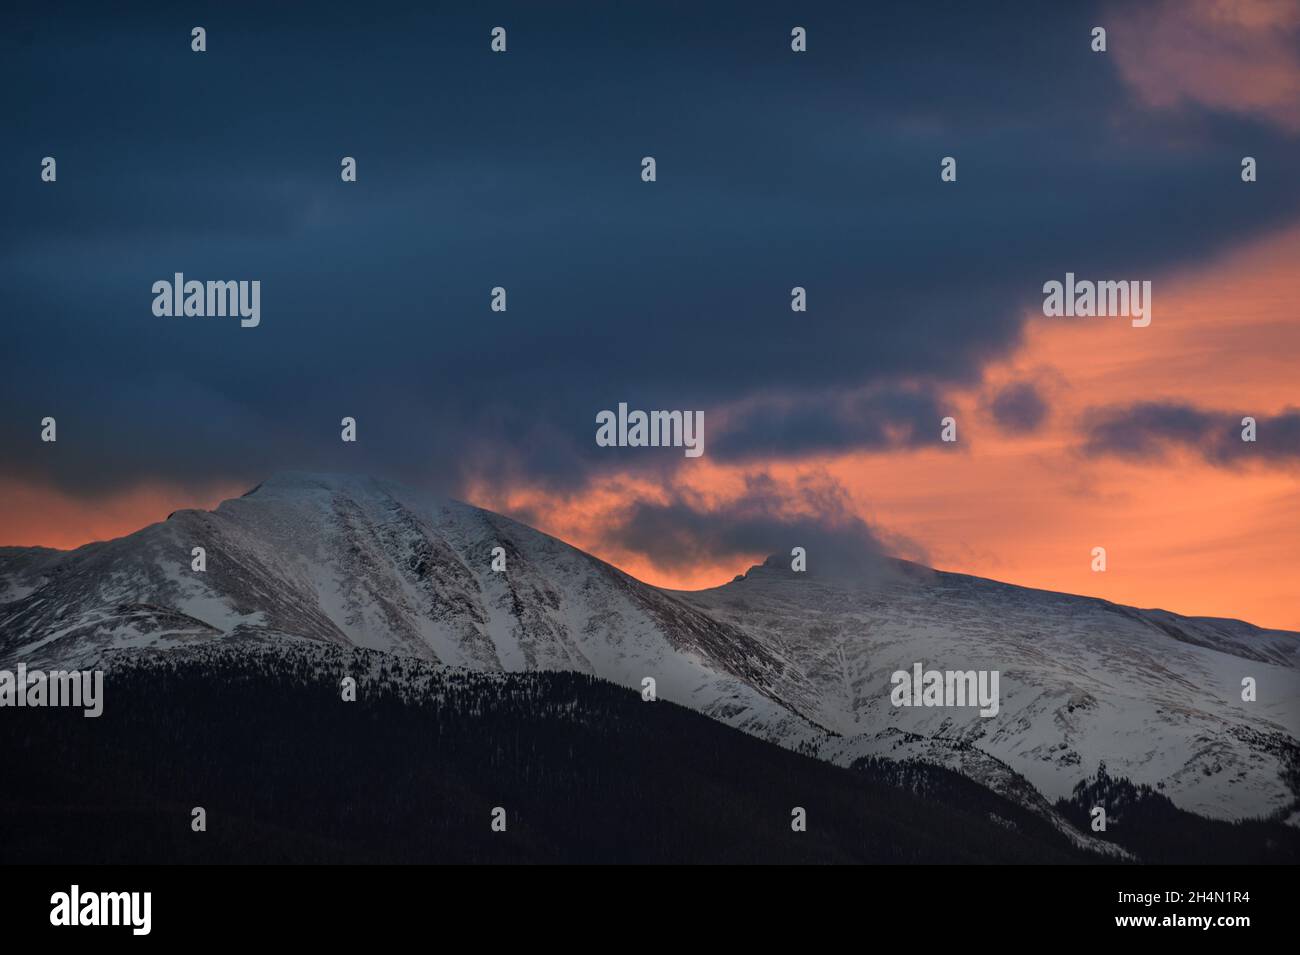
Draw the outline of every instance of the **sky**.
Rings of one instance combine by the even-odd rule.
[[[896,555],[949,570],[1134,604],[1300,629],[1300,1],[1134,3],[775,3],[311,5],[171,4],[115,9],[13,5],[0,32],[0,544],[69,547],[130,532],[181,507],[210,507],[284,468],[370,473],[508,513],[663,587],[718,586],[768,555],[804,545],[811,570]],[[705,452],[597,446],[595,415],[622,402],[634,409],[703,410]],[[192,279],[261,281],[261,322],[154,315],[152,284],[179,271]],[[1043,283],[1079,279],[1151,281],[1152,321],[1043,315]],[[357,182],[340,180],[341,157],[356,157]],[[790,50],[792,27],[807,28],[807,52]],[[191,27],[207,29],[207,52],[191,51]],[[356,418],[358,441],[340,441],[342,417]],[[507,52],[491,52],[492,27],[506,27]],[[807,312],[791,312],[792,287],[807,289]],[[1240,441],[1242,417],[1257,419],[1257,441]],[[940,180],[942,157],[956,158],[957,181]],[[45,416],[57,419],[57,442],[40,441]],[[642,157],[656,158],[656,182],[641,181]],[[57,159],[57,181],[41,181],[43,157]],[[489,308],[495,286],[507,289],[507,311]],[[941,419],[952,416],[958,440],[941,442]],[[1256,159],[1257,181],[1241,181],[1244,156]],[[1092,51],[1095,26],[1106,28],[1107,51]],[[1093,547],[1106,548],[1107,570],[1093,571]]]

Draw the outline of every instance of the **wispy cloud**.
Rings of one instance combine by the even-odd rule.
[[[1123,78],[1147,107],[1165,109],[1194,105],[1216,111],[1238,114],[1270,122],[1293,134],[1300,133],[1300,0],[1162,0],[1124,5],[1109,18],[1111,47]]]
[[[1177,449],[1191,451],[1210,463],[1222,466],[1238,466],[1250,463],[1293,465],[1300,463],[1300,408],[1288,408],[1276,414],[1254,417],[1253,441],[1242,440],[1247,429],[1243,414],[1220,410],[1207,410],[1185,402],[1141,402],[1132,405],[1091,409],[1084,415],[1084,451],[1089,454],[1109,454],[1133,460],[1162,461]]]

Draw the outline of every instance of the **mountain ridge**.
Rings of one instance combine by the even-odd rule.
[[[292,636],[490,672],[568,670],[638,689],[652,676],[659,695],[775,743],[843,765],[874,757],[925,759],[1046,811],[1104,760],[1136,781],[1164,787],[1180,805],[1219,819],[1285,814],[1297,804],[1289,775],[1299,763],[1295,634],[1112,604],[1099,598],[1060,594],[909,565],[862,586],[816,573],[796,574],[769,560],[718,588],[689,592],[653,588],[600,559],[505,516],[366,476],[283,472],[209,511],[181,510],[128,536],[60,553],[0,548],[0,663],[78,665],[114,648],[167,650],[221,638]],[[1003,711],[994,720],[944,709],[900,709],[888,706],[889,673],[915,663],[1002,671]],[[1253,710],[1233,700],[1234,684],[1251,667],[1261,686],[1261,701]],[[206,548],[207,571],[189,569],[194,546]],[[494,546],[505,551],[506,572],[490,570]]]

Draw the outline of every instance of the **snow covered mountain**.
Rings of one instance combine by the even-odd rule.
[[[1104,760],[1112,772],[1159,787],[1179,805],[1212,817],[1235,818],[1294,811],[1300,759],[1300,678],[1296,666],[1300,636],[1229,621],[1195,619],[932,571],[897,562],[866,584],[761,565],[725,587],[691,594],[653,589],[582,551],[500,515],[367,478],[291,473],[278,476],[210,512],[186,510],[126,537],[63,553],[36,548],[0,548],[0,667],[85,666],[115,647],[166,649],[210,641],[296,637],[344,647],[378,650],[481,671],[568,670],[640,689],[644,678],[654,678],[658,695],[770,740],[847,766],[867,756],[913,757],[951,767],[1055,820],[1048,800],[1065,794]],[[1000,713],[985,720],[973,709],[892,707],[889,676],[918,662],[939,669],[997,669],[1001,675]],[[1241,702],[1241,679],[1257,681],[1258,702]],[[206,551],[206,571],[190,569],[195,546]],[[496,546],[505,552],[506,572],[490,569]]]
[[[1254,817],[1295,810],[1300,758],[1300,634],[1256,628],[1240,621],[1182,617],[1165,611],[1135,609],[1097,599],[1023,588],[963,575],[939,572],[900,562],[869,586],[789,571],[771,562],[720,588],[680,596],[716,619],[745,630],[778,659],[790,661],[791,684],[776,687],[796,710],[839,735],[821,753],[839,762],[865,754],[922,757],[982,778],[994,769],[976,766],[991,757],[1025,778],[1051,800],[1067,795],[1076,782],[1104,761],[1111,773],[1154,786],[1183,808],[1217,818]],[[1000,706],[996,716],[984,719],[974,707],[895,707],[890,703],[891,674],[920,662],[927,669],[1000,671]],[[1242,701],[1242,680],[1254,678],[1258,699]]]
[[[298,636],[337,645],[380,650],[483,671],[567,670],[639,688],[645,676],[654,677],[658,695],[792,745],[824,735],[780,704],[777,684],[798,685],[759,643],[745,634],[573,547],[499,515],[454,501],[433,500],[395,485],[363,477],[285,473],[210,511],[184,510],[124,538],[87,545],[66,554],[30,548],[0,548],[0,591],[10,601],[0,606],[0,666],[74,666],[88,663],[108,648],[172,648],[200,641],[270,635]],[[494,547],[504,548],[507,572],[491,571]],[[191,570],[194,547],[205,548],[206,571]]]

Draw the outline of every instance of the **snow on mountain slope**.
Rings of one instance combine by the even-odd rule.
[[[44,547],[0,547],[0,605],[20,599],[30,593],[47,577],[47,568],[63,559],[64,552]]]
[[[1065,795],[1104,760],[1110,772],[1156,786],[1183,808],[1219,818],[1258,817],[1295,805],[1294,779],[1300,766],[1300,671],[1296,667],[1300,634],[1262,630],[1238,621],[1186,618],[1163,611],[1141,611],[1097,599],[1033,590],[896,562],[893,572],[869,586],[787,570],[773,560],[721,588],[678,595],[712,616],[749,632],[775,655],[792,662],[790,685],[780,689],[797,710],[843,737],[828,744],[822,755],[843,763],[863,755],[912,756],[951,766],[994,786],[998,765],[981,765],[988,755],[1023,776],[1051,800]],[[1000,710],[984,719],[974,707],[895,707],[890,702],[891,674],[919,662],[927,669],[1000,671]],[[1243,677],[1256,679],[1259,699],[1249,703],[1240,699]]]
[[[657,694],[792,746],[813,746],[823,733],[782,706],[774,686],[800,686],[781,661],[746,635],[592,557],[512,520],[458,502],[434,500],[396,486],[364,477],[281,474],[211,512],[185,510],[121,539],[88,545],[51,560],[47,551],[38,562],[26,548],[0,553],[0,585],[22,596],[0,607],[0,666],[73,666],[96,659],[106,647],[167,648],[218,638],[278,634],[395,653],[483,671],[565,670],[589,673],[639,690],[644,676],[655,677]],[[507,573],[491,571],[491,550],[499,545],[506,553]],[[191,570],[191,550],[206,548],[206,572]]]

